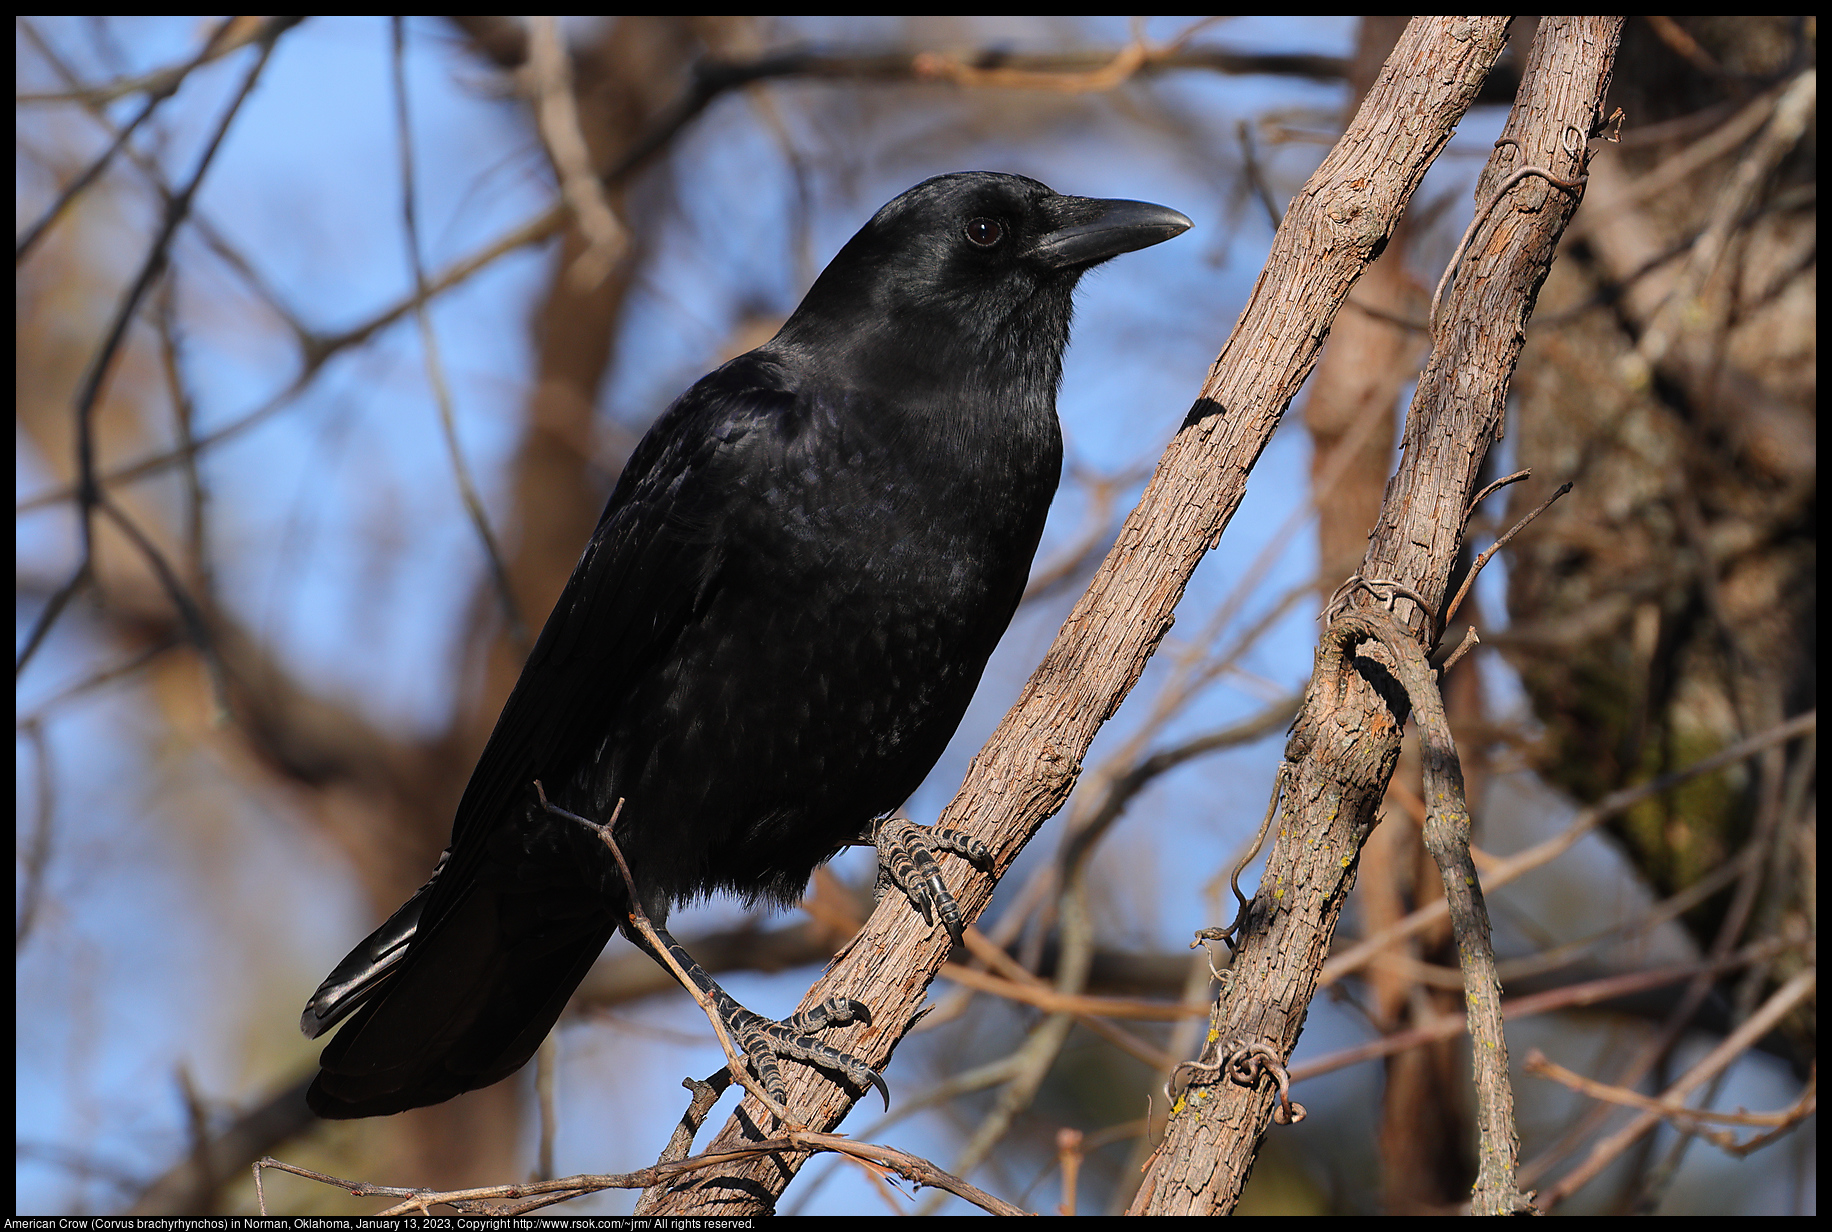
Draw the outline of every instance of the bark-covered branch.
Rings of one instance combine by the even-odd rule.
[[[1105,562],[1016,703],[973,763],[942,823],[976,834],[995,853],[996,871],[988,875],[952,862],[949,884],[970,920],[985,909],[997,881],[1036,830],[1066,802],[1089,744],[1138,679],[1151,654],[1171,626],[1174,608],[1198,562],[1218,540],[1243,496],[1246,476],[1314,363],[1330,322],[1365,265],[1387,240],[1412,192],[1470,104],[1504,43],[1506,19],[1421,19],[1413,23],[1356,121],[1290,206],[1264,272],[1193,407]],[[851,949],[809,993],[809,1006],[838,993],[871,1005],[874,1023],[839,1032],[836,1045],[876,1066],[884,1064],[912,1021],[930,980],[946,958],[948,941],[904,904],[887,896]],[[646,1214],[745,1214],[768,1210],[806,1157],[787,1156],[701,1175],[638,1209]],[[788,1076],[790,1109],[812,1127],[831,1128],[849,1111],[852,1095],[819,1072],[797,1066]],[[762,1140],[766,1115],[747,1101],[716,1138],[711,1150]]]
[[[1544,18],[1513,113],[1476,190],[1479,224],[1465,240],[1452,286],[1438,307],[1435,347],[1407,420],[1404,465],[1392,480],[1355,587],[1345,587],[1344,606],[1350,613],[1383,603],[1426,645],[1433,641],[1483,459],[1499,432],[1508,386],[1536,295],[1579,194],[1567,185],[1580,178],[1622,25],[1619,18]],[[1271,1083],[1243,1086],[1221,1078],[1227,1058],[1264,1046],[1289,1058],[1393,767],[1409,705],[1392,657],[1372,645],[1354,653],[1360,638],[1325,635],[1304,709],[1287,750],[1285,807],[1259,893],[1245,913],[1230,983],[1216,1007],[1200,1077],[1182,1099],[1132,1208],[1135,1214],[1211,1214],[1232,1209],[1278,1100]],[[1499,1166],[1484,1176],[1500,1207],[1509,1205],[1513,1183],[1511,1141],[1499,1145]],[[1387,65],[1403,67],[1416,21]],[[1357,119],[1386,104],[1377,85]],[[1492,1135],[1511,1139],[1511,1115]]]

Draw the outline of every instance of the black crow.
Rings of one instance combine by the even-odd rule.
[[[983,859],[976,841],[889,818],[941,756],[1018,604],[1059,478],[1062,446],[1055,407],[1076,282],[1093,264],[1179,235],[1191,221],[1157,204],[1063,196],[1024,176],[976,172],[930,178],[884,206],[838,253],[773,340],[702,378],[664,413],[633,452],[481,755],[457,811],[450,846],[424,887],[344,960],[309,1001],[301,1026],[310,1037],[351,1016],[325,1050],[307,1100],[325,1118],[369,1117],[434,1103],[505,1078],[527,1062],[614,931],[633,935],[626,886],[600,836],[543,803],[614,824],[646,912],[659,926],[671,906],[726,889],[749,901],[795,902],[815,867],[854,841],[877,841],[883,865],[923,914],[959,937],[960,911],[934,870],[934,849]],[[781,1098],[776,1056],[795,1057],[883,1087],[869,1067],[809,1037],[813,1028],[869,1014],[854,1001],[780,1025],[745,1011],[694,964],[689,977],[709,992],[760,1078]]]

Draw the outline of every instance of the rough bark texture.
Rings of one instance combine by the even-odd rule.
[[[1247,474],[1304,379],[1350,286],[1391,234],[1405,203],[1475,96],[1505,41],[1505,18],[1428,18],[1412,22],[1353,125],[1288,209],[1266,267],[1194,406],[1109,555],[1011,712],[980,753],[941,822],[979,835],[996,855],[991,876],[950,860],[944,869],[969,921],[985,908],[997,880],[1033,834],[1066,801],[1088,745],[1130,690],[1170,624],[1188,578],[1238,508]],[[947,953],[946,933],[926,927],[906,903],[886,897],[853,946],[810,991],[805,1006],[839,993],[871,1005],[874,1023],[832,1033],[832,1042],[874,1064],[886,1063]],[[645,1214],[737,1215],[767,1211],[805,1159],[780,1156],[711,1173],[638,1207]],[[847,1113],[855,1097],[816,1070],[790,1066],[788,1108],[811,1128],[832,1128]],[[719,1133],[712,1150],[761,1137],[769,1116],[748,1100]],[[1370,796],[1355,801],[1355,814],[1372,811],[1388,768],[1376,757],[1358,778]],[[1327,869],[1329,880],[1346,881],[1347,866]],[[1307,955],[1311,980],[1323,955]],[[1293,1035],[1303,1010],[1299,1002],[1288,1026]]]
[[[1368,655],[1341,655],[1327,634],[1320,645],[1308,701],[1287,750],[1288,796],[1258,894],[1248,909],[1229,982],[1212,1018],[1206,1070],[1185,1092],[1131,1211],[1142,1214],[1213,1214],[1232,1209],[1276,1104],[1276,1087],[1268,1081],[1247,1088],[1213,1076],[1216,1058],[1246,1044],[1263,1043],[1289,1058],[1355,871],[1360,845],[1376,823],[1378,806],[1396,760],[1407,704],[1385,665]],[[1360,577],[1399,584],[1424,598],[1429,614],[1403,596],[1394,600],[1400,620],[1429,641],[1446,591],[1481,462],[1500,432],[1507,385],[1521,348],[1527,316],[1579,194],[1531,177],[1513,185],[1470,240],[1452,290],[1438,307],[1439,335],[1407,421],[1404,461],[1392,481]],[[1537,164],[1564,180],[1579,176],[1620,30],[1620,18],[1545,18],[1503,139],[1477,185],[1478,214],[1518,167]],[[1365,591],[1350,596],[1355,607],[1375,603]],[[1393,59],[1403,64],[1404,39]]]
[[[1396,414],[1402,390],[1418,375],[1428,345],[1425,333],[1402,322],[1424,320],[1431,292],[1408,265],[1410,239],[1422,225],[1410,210],[1380,257],[1369,267],[1334,326],[1303,404],[1304,424],[1312,439],[1312,500],[1316,506],[1319,578],[1324,592],[1358,570],[1393,467]],[[1386,1058],[1378,1146],[1381,1163],[1381,1209],[1388,1214],[1434,1214],[1467,1197],[1476,1166],[1467,1149],[1460,1041],[1445,1040]],[[1385,815],[1411,816],[1415,824],[1378,827],[1362,849],[1354,915],[1370,934],[1404,916],[1421,895],[1433,896],[1438,879],[1419,838],[1423,820],[1416,747],[1407,743],[1383,808]],[[1420,986],[1400,964],[1375,964],[1364,971],[1367,1010],[1377,1031],[1390,1034],[1458,1009],[1456,990]],[[1360,105],[1405,28],[1406,16],[1363,16],[1350,74],[1353,93],[1344,122]],[[1447,921],[1430,935],[1395,943],[1394,953],[1449,965],[1456,963]],[[1519,22],[1510,32],[1511,61],[1525,62]],[[1478,698],[1480,691],[1463,689],[1462,698]]]

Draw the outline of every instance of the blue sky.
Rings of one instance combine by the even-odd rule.
[[[20,1212],[108,1211],[120,1192],[44,1157],[39,1147],[69,1148],[144,1178],[170,1165],[184,1136],[179,1069],[219,1108],[250,1099],[312,1051],[294,1026],[304,994],[368,924],[349,872],[284,799],[256,793],[209,743],[175,748],[139,688],[128,685],[58,708],[43,725],[57,782],[57,836],[45,918],[16,967],[16,1118]],[[1085,281],[1059,409],[1072,461],[1109,474],[1147,467],[1182,418],[1259,271],[1272,227],[1237,191],[1234,121],[1279,108],[1323,127],[1345,101],[1336,84],[1184,74],[1153,87],[1182,129],[1133,125],[1090,107],[1068,123],[984,124],[969,137],[920,109],[898,117],[879,99],[848,116],[829,85],[772,89],[774,116],[745,94],[723,98],[682,138],[662,173],[685,185],[628,310],[599,412],[606,422],[640,426],[710,365],[746,313],[787,313],[810,277],[880,203],[928,175],[972,166],[1023,172],[1070,193],[1158,200],[1190,214],[1197,227],[1174,243],[1124,257]],[[457,497],[412,324],[404,321],[334,361],[290,408],[205,457],[220,598],[303,678],[388,729],[426,733],[443,721],[458,687],[459,640],[482,559]],[[361,321],[408,291],[386,19],[315,16],[286,36],[214,164],[197,205],[305,323],[327,332]],[[435,271],[550,206],[553,187],[523,114],[440,23],[409,21],[410,88],[424,258]],[[1113,837],[1097,893],[1119,940],[1176,949],[1206,920],[1202,887],[1257,822],[1280,739],[1203,762],[1154,786]],[[690,1004],[656,1000],[563,1035],[570,1076],[606,1094],[562,1107],[560,1170],[612,1171],[652,1160],[672,1112],[631,1134],[610,1109],[674,1107],[681,1073],[709,1073],[717,1055]],[[431,314],[454,391],[461,447],[494,511],[527,392],[531,306],[550,273],[545,251],[509,255],[438,301]],[[284,325],[190,232],[178,245],[186,370],[202,432],[235,421],[292,381],[299,359]],[[1193,581],[1168,651],[1194,632],[1270,543],[1307,487],[1309,443],[1294,415],[1260,459],[1243,509]],[[1072,595],[1021,612],[954,744],[910,806],[918,820],[932,819],[1054,633]],[[1250,713],[1309,674],[1314,605],[1301,605],[1164,734],[1168,740]],[[44,19],[40,28],[90,81],[183,60],[205,27],[195,18],[111,18],[112,49],[81,19]],[[178,176],[251,60],[247,51],[195,73],[142,144]],[[127,275],[138,260],[152,208],[137,176],[120,171],[79,224],[94,267]],[[18,686],[21,715],[119,655],[80,610],[70,615]],[[1348,53],[1355,30],[1350,18],[1239,18],[1204,36],[1234,49]],[[1473,113],[1422,193],[1455,193],[1460,230],[1472,181],[1501,116]],[[24,571],[66,569],[73,540],[65,513],[21,517],[15,541]],[[1277,550],[1237,629],[1315,569],[1308,525]],[[25,108],[19,138],[30,147],[98,149],[96,128],[69,111]],[[780,38],[872,46],[900,33],[893,19],[826,19],[779,31]],[[787,1012],[809,977],[734,978],[730,991],[762,1013]],[[1326,146],[1293,144],[1266,151],[1274,193],[1294,192]],[[1145,710],[1168,662],[1164,654],[1088,759],[1093,767]],[[1019,19],[976,29],[976,41],[1056,46],[1060,29]],[[871,1187],[844,1169],[808,1209],[872,1210]],[[923,1117],[897,1130],[896,1143],[945,1163],[945,1125]],[[40,163],[15,160],[20,226],[49,200]],[[1068,491],[1053,514],[1041,558],[1077,537],[1084,508]],[[1347,1042],[1359,1027],[1319,1005],[1304,1050]],[[44,463],[21,436],[15,490],[27,497],[49,483]],[[34,809],[35,746],[18,741],[20,832]],[[1125,19],[1092,18],[1077,29],[1091,42],[1118,44]],[[682,913],[677,933],[739,915],[729,903]],[[783,154],[785,139],[815,171],[804,203]],[[926,1062],[906,1048],[889,1078],[920,1083]],[[21,89],[52,88],[22,40]],[[1346,1076],[1336,1101],[1366,1104],[1366,1077]],[[1499,619],[1502,567],[1483,578],[1488,613]],[[1497,704],[1511,704],[1511,683],[1492,673]],[[1150,32],[1167,38],[1179,19],[1157,18]]]

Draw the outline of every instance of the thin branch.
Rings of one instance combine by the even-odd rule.
[[[203,609],[178,577],[176,572],[159,549],[113,500],[103,496],[97,506],[138,550],[151,566],[163,589],[177,611],[188,638],[205,663],[210,680],[215,711],[212,721],[225,722],[232,712],[227,671]]]
[[[38,918],[52,850],[53,823],[56,811],[54,785],[49,746],[41,722],[32,721],[15,728],[33,748],[34,816],[30,838],[22,859],[22,883],[19,891],[16,921],[16,959],[21,954]]]
[[[976,927],[970,926],[963,932],[963,939],[973,955],[1020,987],[1035,990],[1049,990],[1048,983],[1022,966]],[[1083,1014],[1077,1017],[1081,1025],[1146,1064],[1156,1067],[1161,1064],[1174,1062],[1159,1049],[1134,1034],[1096,1017]],[[1059,1006],[1065,1007],[1075,999],[1052,992]]]
[[[1244,174],[1265,214],[1272,229],[1276,232],[1280,221],[1280,213],[1273,199],[1258,160],[1249,122],[1243,118],[1236,125],[1237,137],[1242,149]]]
[[[1231,621],[1317,507],[1328,498],[1382,418],[1370,407],[1334,447],[1304,498],[1267,541],[1187,650],[1178,655],[1170,677],[1160,688],[1150,713],[1117,752],[1084,778],[1057,861],[1039,867],[1018,900],[1048,910],[1046,898],[1051,887],[1065,884],[1074,866],[1087,859],[1129,804],[1153,779],[1196,756],[1258,738],[1289,722],[1301,698],[1286,698],[1241,723],[1147,756],[1144,752],[1150,741],[1201,689],[1238,661],[1287,610],[1314,589],[1310,582],[1292,586],[1224,651],[1203,662],[1197,656]],[[1039,945],[1050,921],[1042,915],[1033,921],[1032,936]],[[1100,785],[1105,788],[1096,805],[1088,805]]]
[[[550,803],[538,779],[534,785],[543,809],[592,828],[611,852],[621,873],[629,899],[628,919],[656,957],[664,964],[709,1019],[727,1062],[729,1072],[749,1093],[773,1113],[784,1127],[796,1124],[788,1112],[749,1071],[724,1022],[710,998],[689,975],[647,916],[634,878],[613,835],[613,829],[625,802],[620,798],[609,820],[603,823],[595,822]]]
[[[1159,777],[1199,757],[1258,741],[1289,725],[1303,697],[1294,693],[1237,722],[1154,752],[1135,763],[1127,772],[1107,781],[1106,790],[1081,827],[1066,841],[1060,861],[1071,862],[1081,860],[1097,839],[1124,812],[1130,801]]]
[[[657,1160],[657,1164],[669,1164],[688,1158],[691,1154],[695,1137],[713,1107],[732,1081],[732,1072],[728,1066],[718,1071],[703,1081],[694,1079],[690,1076],[682,1080],[682,1086],[691,1093],[691,1099],[667,1145]],[[646,1198],[650,1192],[659,1190],[660,1186],[644,1186]]]
[[[1045,908],[1049,889],[1064,884],[1073,866],[1087,859],[1136,795],[1155,778],[1194,757],[1256,739],[1289,722],[1300,698],[1285,698],[1250,719],[1148,756],[1144,751],[1152,739],[1201,689],[1235,664],[1288,609],[1313,590],[1312,582],[1292,586],[1225,650],[1204,662],[1199,653],[1230,623],[1320,503],[1328,498],[1382,418],[1370,407],[1336,445],[1303,500],[1269,538],[1187,650],[1178,655],[1170,678],[1161,685],[1149,715],[1119,749],[1084,779],[1057,861],[1039,867],[1019,899]],[[1032,935],[1040,941],[1049,921],[1038,917]],[[1098,804],[1090,806],[1094,787],[1106,786]]]
[[[1386,614],[1363,611],[1340,618],[1334,632],[1346,653],[1350,639],[1371,638],[1383,644],[1393,658],[1399,680],[1407,692],[1420,736],[1424,799],[1429,803],[1423,840],[1439,869],[1461,968],[1475,1078],[1480,1164],[1471,1206],[1474,1214],[1508,1214],[1530,1209],[1517,1185],[1519,1150],[1499,980],[1492,943],[1492,932],[1480,879],[1470,854],[1470,821],[1461,768],[1436,680],[1422,645]],[[1328,670],[1320,658],[1319,674]]]
[[[232,16],[220,23],[207,38],[201,51],[190,62],[136,79],[141,84],[112,86],[55,95],[19,95],[16,102],[80,102],[93,107],[142,88],[149,94],[140,111],[118,132],[103,153],[66,185],[48,209],[16,241],[16,266],[23,263],[35,245],[64,213],[70,204],[100,176],[139,128],[163,102],[177,92],[192,69],[251,42],[276,37],[282,28],[278,23],[293,24],[298,18],[271,17],[258,25],[246,17]],[[55,53],[29,20],[20,18],[20,28],[49,60],[56,61]]]
[[[671,1182],[693,1172],[739,1160],[786,1152],[840,1154],[893,1171],[918,1185],[944,1189],[993,1214],[1011,1216],[1029,1213],[989,1194],[917,1156],[885,1146],[858,1142],[840,1135],[797,1129],[737,1150],[713,1152],[620,1174],[581,1174],[552,1180],[442,1191],[416,1187],[397,1187],[347,1179],[266,1157],[252,1164],[260,1213],[267,1215],[263,1171],[274,1169],[341,1189],[355,1197],[374,1196],[399,1197],[407,1200],[378,1213],[378,1217],[429,1213],[432,1206],[450,1206],[465,1214],[517,1215],[608,1189],[644,1189]]]
[[[797,1146],[833,1151],[891,1168],[918,1184],[943,1189],[995,1215],[1020,1216],[1030,1213],[987,1193],[919,1157],[878,1145],[856,1142],[838,1135],[798,1130],[789,1132],[788,1139]]]
[[[1753,858],[1741,862],[1737,883],[1708,953],[1714,958],[1731,953],[1738,944],[1757,899],[1768,861],[1762,857],[1770,846],[1778,846],[1783,808],[1777,790],[1781,749],[1765,750],[1765,772],[1759,775],[1763,797],[1750,838]],[[1662,1029],[1620,1070],[1615,1084],[1627,1086],[1638,1082],[1667,1060],[1692,1025],[1694,1016],[1710,995],[1715,982],[1703,975],[1694,978],[1668,1015]],[[1601,1121],[1600,1109],[1587,1116],[1526,1167],[1525,1176],[1538,1177],[1580,1141]],[[1551,1207],[1596,1175],[1586,1163],[1542,1193],[1541,1206]],[[1802,786],[1814,767],[1810,757],[1802,763]],[[1756,984],[1744,982],[1745,995],[1755,992]],[[1591,1160],[1598,1160],[1597,1148],[1593,1146]]]
[[[80,560],[70,579],[40,617],[16,662],[16,679],[33,656],[55,618],[78,588],[91,580],[94,556],[93,517],[103,498],[95,468],[94,413],[115,359],[139,305],[163,270],[172,241],[229,128],[259,78],[280,35],[304,19],[300,15],[278,19],[264,28],[259,42],[260,52],[209,139],[187,184],[170,200],[160,227],[135,278],[119,303],[113,320],[85,372],[73,403],[76,417],[76,495],[81,536]]]
[[[1799,1098],[1789,1108],[1772,1113],[1724,1112],[1689,1107],[1674,1101],[1672,1097],[1652,1098],[1630,1089],[1596,1081],[1552,1062],[1539,1048],[1532,1048],[1523,1063],[1524,1072],[1554,1081],[1576,1092],[1601,1101],[1656,1114],[1689,1134],[1700,1134],[1732,1154],[1747,1154],[1748,1144],[1739,1144],[1734,1135],[1716,1133],[1707,1127],[1714,1124],[1762,1128],[1788,1128],[1797,1124],[1816,1109],[1816,1075],[1810,1080]]]
[[[1634,351],[1624,359],[1624,373],[1633,387],[1645,385],[1652,370],[1659,367],[1695,314],[1699,297],[1728,249],[1731,235],[1777,164],[1800,142],[1816,113],[1816,69],[1808,69],[1797,76],[1778,99],[1768,127],[1738,167],[1728,187],[1719,195],[1709,222],[1693,248],[1668,297],[1646,327]]]
[[[1726,120],[1722,110],[1733,105],[1728,102],[1703,114],[1723,121],[1707,133],[1661,131],[1666,126],[1650,126],[1655,132],[1648,134],[1658,140],[1681,139],[1684,145],[1650,171],[1627,183],[1610,196],[1608,204],[1612,210],[1628,207],[1660,196],[1693,177],[1713,163],[1737,151],[1769,122],[1777,101],[1787,87],[1784,83],[1756,98]],[[1649,130],[1634,130],[1624,136],[1626,144]],[[1694,117],[1681,117],[1668,125],[1683,125]],[[1589,221],[1578,219],[1573,224],[1588,231]]]
[[[1111,541],[1115,527],[1111,517],[1117,492],[1147,478],[1147,472],[1131,471],[1110,475],[1083,475],[1078,467],[1070,466],[1070,477],[1081,481],[1087,490],[1089,506],[1083,519],[1084,529],[1077,541],[1034,569],[1021,599],[1021,604],[1030,604],[1057,593],[1097,564]]]
[[[120,662],[99,670],[48,698],[33,711],[16,721],[16,731],[21,731],[30,725],[43,722],[64,703],[84,694],[135,674],[162,654],[183,643],[183,639],[173,636],[161,636],[150,645]]]
[[[529,16],[529,69],[538,128],[559,180],[562,197],[587,245],[566,273],[576,291],[583,293],[598,287],[629,250],[628,231],[617,218],[592,167],[592,161],[576,109],[569,61],[554,16]]]
[[[558,205],[516,227],[457,262],[428,284],[424,296],[417,291],[357,325],[332,335],[309,335],[304,349],[302,369],[287,386],[254,409],[195,440],[190,447],[164,451],[121,466],[100,477],[103,488],[150,477],[235,437],[268,419],[306,391],[327,362],[342,351],[365,342],[376,333],[503,257],[528,245],[546,240],[559,231],[566,213]],[[69,501],[79,493],[75,484],[52,489],[16,503],[17,514]]]
[[[1133,77],[1154,53],[1143,36],[1144,18],[1134,16],[1133,21],[1133,40],[1104,64],[1087,71],[1036,72],[1004,66],[987,68],[974,67],[950,55],[925,52],[917,56],[913,66],[918,76],[943,78],[963,87],[1041,90],[1062,93],[1108,92]],[[1183,38],[1216,19],[1210,18],[1197,23]]]
[[[1723,959],[1712,959],[1594,979],[1531,994],[1501,1000],[1503,1018],[1512,1023],[1551,1012],[1606,1005],[1611,1001],[1701,977],[1714,978],[1775,956],[1790,947],[1783,941],[1762,942]],[[1407,1029],[1290,1067],[1291,1080],[1295,1083],[1442,1040],[1455,1038],[1467,1032],[1467,1015],[1448,1012]]]
[[[941,977],[966,987],[1055,1013],[1145,1021],[1170,1022],[1207,1014],[1206,1007],[1191,1007],[1175,1003],[1154,1002],[1125,998],[1062,994],[1047,986],[1034,985],[980,971],[951,962],[941,969]]]
[[[1816,985],[1816,967],[1800,972],[1773,993],[1761,1008],[1667,1089],[1662,1102],[1676,1100],[1722,1073],[1811,993]],[[1549,1209],[1591,1180],[1633,1144],[1663,1121],[1661,1113],[1645,1112],[1594,1145],[1583,1162],[1546,1189],[1537,1200],[1541,1209]]]
[[[1466,628],[1465,635],[1453,650],[1443,660],[1441,664],[1434,663],[1434,667],[1440,677],[1446,676],[1456,664],[1481,642],[1476,627],[1472,625]]]
[[[129,1216],[144,1217],[185,1214],[210,1208],[221,1183],[284,1142],[306,1131],[314,1121],[305,1103],[305,1092],[318,1071],[315,1064],[267,1097],[240,1112],[199,1147],[182,1158],[152,1182],[138,1185],[138,1194],[122,1213]]]
[[[655,155],[723,94],[757,82],[781,78],[895,84],[954,85],[947,63],[971,71],[1000,69],[1057,76],[1110,66],[1119,52],[1101,51],[1019,54],[993,48],[963,59],[937,58],[934,53],[831,53],[806,49],[787,49],[744,61],[701,60],[694,67],[692,84],[601,177],[608,183],[616,182]],[[1184,70],[1205,70],[1233,74],[1266,74],[1337,80],[1347,76],[1349,61],[1337,57],[1297,54],[1249,54],[1204,47],[1179,49],[1139,64],[1138,75]],[[526,55],[525,42],[517,54],[497,61],[512,67]]]
[[[206,519],[207,495],[198,467],[195,449],[195,405],[184,378],[176,299],[176,271],[162,282],[154,302],[162,372],[170,399],[180,448],[186,451],[182,472],[185,506],[183,539],[191,568],[206,607],[213,608],[213,573],[209,561]]]
[[[1556,501],[1572,490],[1573,482],[1567,481],[1542,503],[1520,520],[1500,537],[1473,562],[1439,623],[1439,627],[1447,629],[1467,595],[1480,571],[1498,551],[1510,541],[1527,525],[1543,513]],[[1525,477],[1525,472],[1518,476],[1509,476],[1486,489],[1472,501],[1465,515],[1465,522],[1480,500],[1496,487],[1515,479]]]
[[[1527,468],[1502,477],[1488,484],[1473,497],[1465,511],[1463,521],[1465,527],[1477,507],[1490,495],[1506,487],[1531,477],[1533,471]]]
[[[1504,986],[1516,981],[1566,967],[1585,954],[1607,944],[1646,936],[1661,924],[1678,917],[1709,898],[1740,877],[1750,860],[1761,858],[1759,848],[1752,842],[1739,856],[1724,863],[1687,888],[1639,912],[1632,918],[1619,925],[1564,944],[1504,961],[1498,967]],[[1492,885],[1493,877],[1485,879]]]
[[[1499,861],[1482,879],[1484,887],[1491,892],[1556,859],[1604,821],[1702,774],[1713,772],[1816,729],[1816,710],[1781,723],[1702,760],[1641,785],[1620,789],[1580,813],[1559,835]],[[1319,988],[1329,986],[1361,968],[1394,943],[1435,926],[1447,917],[1446,905],[1439,899],[1331,957],[1319,978]]]
[[[212,32],[198,55],[184,63],[96,86],[82,87],[60,92],[16,94],[16,104],[80,103],[86,106],[103,105],[131,94],[146,93],[160,97],[168,97],[177,90],[192,71],[201,65],[271,35],[272,17],[263,22],[248,16],[228,18]],[[42,36],[28,28],[28,37],[43,49]],[[23,20],[20,26],[29,27]]]
[[[415,179],[405,62],[405,18],[397,14],[391,18],[393,83],[395,88],[397,133],[402,181],[402,206],[406,244],[414,282],[415,315],[428,375],[452,469],[465,508],[483,549],[513,644],[524,654],[531,643],[512,590],[503,556],[458,440],[453,404],[427,302],[428,285],[421,256],[417,222]]]
[[[90,582],[92,571],[92,561],[86,553],[71,574],[52,594],[34,621],[16,658],[16,681],[35,654],[41,643],[72,598]]]
[[[289,328],[302,345],[310,345],[311,335],[277,291],[227,239],[195,202],[190,217],[193,226],[207,247],[241,277],[250,288]],[[162,208],[169,206],[174,194],[156,160],[129,144],[123,148],[127,159],[159,195]],[[89,101],[84,104],[91,118],[113,140],[121,132],[104,105],[98,102]],[[49,46],[40,42],[40,50],[55,72],[73,88],[77,83],[76,73]]]
[[[1663,43],[1702,72],[1721,81],[1734,81],[1723,66],[1713,57],[1682,27],[1668,15],[1644,15],[1642,19]]]
[[[694,66],[694,85],[599,177],[606,188],[614,188],[667,144],[723,93],[759,81],[797,76],[832,81],[918,82],[911,52],[835,54],[793,48],[747,61],[702,60]],[[554,236],[569,216],[565,204],[557,204],[452,266],[429,284],[427,297],[410,296],[354,328],[315,338],[306,350],[304,369],[287,388],[251,412],[198,439],[195,451],[211,448],[264,421],[302,393],[329,357],[364,340],[431,298],[460,283],[505,254]],[[1182,50],[1144,67],[1141,72],[1204,70],[1230,74],[1279,75],[1334,80],[1347,74],[1347,61],[1338,57],[1280,53],[1250,54],[1203,47]],[[987,50],[972,62],[980,64],[1000,63],[1051,71],[1081,68],[1112,53],[1045,53],[1026,56]],[[99,478],[105,486],[147,477],[179,462],[186,452],[173,449],[124,465]],[[16,513],[60,503],[77,495],[77,486],[68,484],[16,503]],[[525,56],[525,46],[503,61],[511,67]]]

